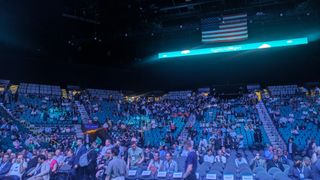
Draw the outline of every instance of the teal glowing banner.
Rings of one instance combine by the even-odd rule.
[[[159,59],[167,58],[171,58],[189,56],[199,55],[212,54],[228,52],[232,52],[248,50],[262,49],[278,47],[290,46],[297,45],[308,44],[308,40],[307,36],[302,38],[297,38],[293,39],[281,40],[262,42],[256,43],[244,44],[228,46],[217,47],[200,49],[178,51],[168,52],[159,53],[158,56]]]

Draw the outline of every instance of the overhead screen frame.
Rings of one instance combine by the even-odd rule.
[[[217,47],[207,48],[188,50],[177,51],[167,52],[163,52],[158,54],[158,59],[164,59],[182,57],[191,56],[204,55],[222,53],[250,50],[266,49],[278,47],[292,46],[308,44],[308,39],[307,37],[303,37],[301,38],[297,38],[281,40],[269,41],[253,43],[245,44],[234,45]]]

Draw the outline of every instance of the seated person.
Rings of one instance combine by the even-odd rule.
[[[248,164],[245,158],[243,158],[241,153],[237,153],[236,157],[238,158],[235,159],[235,163],[236,167],[238,167],[242,164]]]
[[[6,175],[10,170],[12,163],[11,163],[9,158],[9,154],[4,154],[2,158],[2,160],[0,164],[0,179]]]
[[[298,180],[306,178],[304,176],[304,172],[303,172],[304,170],[301,160],[297,160],[294,162],[294,166],[290,167],[288,174],[289,178],[291,178],[293,180]]]
[[[178,171],[178,167],[177,162],[173,160],[172,155],[169,151],[167,154],[166,152],[166,159],[163,163],[161,169],[163,171],[165,171],[169,173],[173,173]]]
[[[266,168],[266,164],[265,160],[260,158],[260,154],[258,152],[255,157],[250,161],[250,166],[252,170],[253,170],[258,167],[261,167]]]
[[[161,161],[160,159],[159,152],[155,152],[154,155],[154,157],[150,162],[147,169],[151,171],[154,174],[156,174],[160,169],[163,163],[162,159]]]
[[[268,170],[273,167],[277,167],[278,168],[282,170],[280,171],[284,171],[284,169],[283,164],[279,161],[278,156],[279,155],[274,155],[272,160],[269,160],[267,164],[267,170]]]
[[[221,150],[218,150],[217,155],[215,158],[215,162],[217,162],[225,164],[226,162],[226,157],[223,155]]]
[[[208,148],[207,153],[204,157],[204,162],[213,163],[215,158],[214,157],[212,153],[212,151],[213,150],[209,149]]]
[[[7,173],[6,177],[3,178],[3,180],[20,180],[27,166],[27,164],[24,159],[22,154],[19,154],[17,157],[17,158],[13,163],[11,167],[9,172]]]
[[[28,180],[49,180],[50,178],[50,164],[47,160],[46,162],[46,157],[43,155],[39,155],[38,159],[38,163],[36,167],[30,172],[28,174]]]

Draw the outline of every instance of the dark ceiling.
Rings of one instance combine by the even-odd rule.
[[[210,57],[201,57],[198,64],[193,60],[188,60],[183,64],[178,61],[150,64],[146,62],[158,52],[186,48],[201,47],[200,40],[199,20],[203,17],[247,11],[250,19],[251,32],[249,40],[268,39],[271,33],[274,39],[288,34],[288,28],[294,34],[310,29],[310,33],[319,27],[319,2],[315,0],[176,0],[54,0],[43,1],[37,0],[19,1],[15,0],[1,0],[0,5],[0,60],[1,66],[0,77],[20,81],[62,84],[79,84],[85,86],[137,89],[185,88],[195,86],[218,83],[232,83],[265,82],[274,80],[285,81],[284,76],[278,77],[258,76],[252,79],[253,75],[233,76],[239,73],[243,75],[248,67],[252,67],[252,61],[243,61],[242,68],[233,72],[234,64],[227,64],[209,61]],[[308,58],[311,63],[303,63],[307,76],[300,81],[318,79],[317,72],[310,73],[307,68],[313,68],[316,62],[319,44],[315,43],[309,49],[311,54],[300,54],[302,59]],[[287,60],[283,60],[284,65],[278,62],[273,65],[286,74],[285,67]],[[228,74],[224,78],[216,77],[225,75],[225,73],[219,74],[223,67]],[[274,52],[282,58],[289,58],[276,51]],[[270,69],[259,69],[259,72],[267,73]],[[296,69],[292,68],[288,74],[293,74]],[[229,58],[235,55],[220,57],[219,59]],[[247,56],[241,55],[240,59],[248,59]],[[258,16],[258,12],[263,12],[265,16]],[[210,69],[217,69],[216,73],[212,73]],[[268,57],[263,52],[261,57]],[[267,60],[264,67],[269,67]],[[248,54],[249,59],[255,58]],[[210,74],[210,78],[203,74]],[[281,12],[284,16],[278,17]],[[297,67],[301,65],[296,61]],[[309,58],[315,58],[312,62]],[[186,78],[190,80],[185,82]]]

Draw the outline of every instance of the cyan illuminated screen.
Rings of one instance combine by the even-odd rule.
[[[228,52],[232,52],[248,50],[262,49],[278,47],[290,46],[297,45],[308,44],[308,40],[306,36],[302,38],[296,38],[294,39],[280,40],[263,42],[244,44],[229,46],[216,47],[210,48],[187,50],[178,51],[168,52],[159,53],[158,56],[159,59],[167,58],[171,58],[187,56],[202,55],[208,54],[212,54]]]

